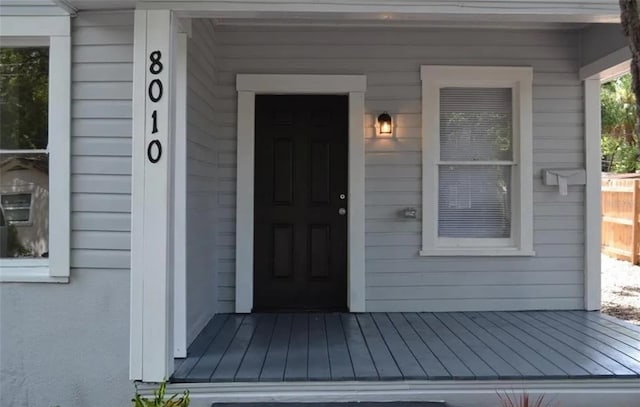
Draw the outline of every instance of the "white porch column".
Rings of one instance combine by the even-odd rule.
[[[586,310],[599,310],[601,298],[601,192],[601,150],[600,146],[601,134],[600,89],[600,79],[585,79],[584,84],[585,116],[585,148],[586,182],[585,242],[584,306]]]
[[[173,369],[173,241],[172,196],[173,117],[172,100],[173,33],[170,10],[137,10],[135,16],[134,53],[134,66],[132,202],[131,323],[130,379],[150,382],[161,381],[169,376]]]

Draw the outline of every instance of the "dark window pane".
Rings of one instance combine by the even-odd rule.
[[[0,257],[48,257],[49,225],[49,162],[47,154],[0,154],[0,210],[4,216],[0,216]]]
[[[0,48],[0,149],[46,149],[48,138],[48,88],[49,48]]]

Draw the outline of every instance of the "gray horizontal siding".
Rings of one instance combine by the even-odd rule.
[[[72,211],[71,262],[73,268],[112,269],[130,269],[131,160],[133,51],[133,12],[109,13],[80,13],[78,17],[73,19],[72,34],[72,74],[71,205]]]
[[[583,114],[582,87],[577,75],[579,60],[578,33],[573,31],[535,31],[339,28],[322,28],[216,26],[217,84],[215,90],[219,98],[218,165],[218,224],[225,234],[217,239],[220,312],[233,311],[234,292],[236,144],[235,140],[236,106],[235,75],[239,73],[366,74],[368,81],[366,96],[366,207],[366,302],[368,311],[460,310],[581,308],[583,304],[584,187],[571,187],[568,197],[561,197],[554,188],[542,185],[539,170],[549,167],[584,167]],[[521,258],[419,258],[421,221],[400,219],[397,211],[409,206],[421,207],[421,89],[419,66],[429,64],[530,66],[534,68],[533,110],[534,150],[534,243],[537,256]],[[394,115],[397,137],[392,141],[375,139],[373,126],[376,115],[385,109]]]
[[[66,16],[69,14],[58,6],[54,5],[52,1],[45,0],[41,1],[35,0],[31,0],[27,1],[23,0],[19,1],[13,0],[3,0],[0,4],[0,15],[5,16],[26,16],[36,18],[39,16]]]
[[[210,25],[196,20],[193,25],[193,34],[188,43],[188,63],[187,124],[187,290],[187,344],[191,342],[216,312],[217,304],[217,251],[216,244],[217,222],[217,151],[216,134],[218,109],[216,104],[217,98],[215,87],[215,62],[213,51],[214,34]]]

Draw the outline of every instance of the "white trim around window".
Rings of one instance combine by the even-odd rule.
[[[1,47],[14,46],[49,46],[49,140],[48,147],[50,171],[49,184],[49,213],[56,215],[49,218],[49,259],[0,259],[0,282],[44,282],[65,283],[69,281],[70,267],[70,127],[71,77],[71,51],[70,16],[40,16],[36,19],[26,17],[3,16],[0,32],[0,43]]]
[[[422,246],[420,256],[534,256],[533,239],[532,112],[532,67],[484,67],[462,66],[421,66],[422,92],[422,122],[423,160],[422,165],[423,186]],[[511,232],[509,239],[469,238],[445,238],[438,236],[438,204],[440,152],[440,92],[442,88],[512,88],[513,124],[513,161],[509,163],[511,167]]]

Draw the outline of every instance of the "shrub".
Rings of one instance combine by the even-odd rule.
[[[180,398],[178,394],[173,394],[170,398],[165,400],[166,382],[161,382],[158,389],[153,392],[154,396],[153,399],[148,399],[137,394],[137,391],[135,396],[132,400],[134,407],[188,407],[190,404],[189,391],[185,390]]]

